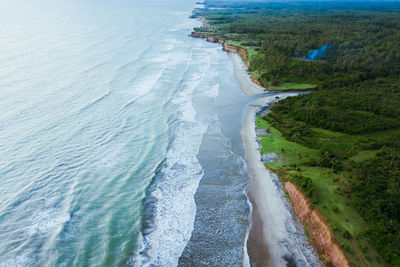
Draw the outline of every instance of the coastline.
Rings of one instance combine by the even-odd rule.
[[[247,193],[249,203],[255,209],[249,212],[253,217],[253,222],[249,221],[244,251],[248,251],[250,258],[257,258],[258,264],[253,261],[251,265],[277,265],[271,257],[271,247],[265,235],[272,229],[264,227],[259,205],[255,202],[262,197],[253,197],[260,189],[253,186],[257,171],[251,170],[254,160],[262,162],[269,175],[268,179],[273,180],[290,204],[289,211],[297,217],[294,221],[301,222],[308,240],[320,258],[315,263],[338,266],[377,265],[395,261],[389,255],[397,255],[391,233],[386,226],[375,227],[381,217],[376,217],[374,212],[385,212],[372,202],[365,203],[351,201],[355,194],[369,194],[365,188],[355,188],[364,176],[369,176],[363,171],[373,166],[361,165],[373,162],[378,166],[392,166],[393,161],[383,157],[383,153],[373,150],[386,148],[386,144],[382,148],[380,130],[374,135],[366,137],[362,134],[379,129],[378,124],[371,124],[371,128],[357,125],[351,116],[344,116],[343,122],[338,118],[332,117],[333,121],[339,120],[347,128],[325,125],[314,128],[316,120],[324,121],[326,116],[318,111],[314,114],[309,113],[310,105],[316,110],[327,108],[335,110],[339,99],[354,99],[355,92],[346,92],[348,86],[346,82],[354,86],[357,92],[384,91],[396,84],[390,79],[368,80],[367,76],[354,80],[336,79],[340,71],[334,70],[330,72],[322,68],[318,69],[319,63],[303,63],[315,67],[316,73],[308,72],[306,81],[314,81],[313,84],[283,82],[299,80],[290,76],[298,71],[301,78],[305,72],[299,57],[293,58],[290,52],[282,55],[292,65],[285,64],[284,71],[275,77],[273,65],[280,70],[280,63],[272,58],[270,64],[259,64],[260,55],[269,57],[270,53],[259,50],[265,39],[246,35],[250,31],[227,31],[212,15],[219,16],[219,12],[210,10],[192,13],[209,19],[210,27],[196,29],[190,36],[205,39],[209,42],[221,44],[225,52],[239,54],[243,62],[240,66],[235,62],[238,57],[232,59],[236,71],[252,78],[238,79],[243,92],[252,96],[248,102],[275,94],[276,99],[250,103],[243,110],[241,131],[243,146],[245,150],[250,181]],[[273,106],[269,115],[265,116],[272,104],[282,98],[286,93],[312,91],[316,93],[280,102]],[[397,153],[395,132],[387,131],[387,138],[392,156]],[[248,90],[250,82],[266,87],[270,91],[263,94]],[[385,200],[391,197],[391,189],[377,189],[377,198]],[[259,26],[258,22],[252,20],[252,15],[238,9],[237,13],[245,13],[246,25]],[[360,103],[352,101],[344,109],[349,112],[358,112]],[[358,141],[375,143],[374,147],[353,148]],[[359,99],[366,107],[372,98],[376,103],[381,100],[367,95]],[[344,88],[343,94],[339,89],[337,94],[326,89],[325,82],[334,88]],[[296,21],[288,21],[295,32],[307,35],[307,31],[296,31]],[[285,36],[275,34],[275,41],[284,42]],[[276,19],[263,10],[260,14],[272,20]],[[367,226],[377,230],[372,234],[365,230]],[[375,247],[377,242],[383,240],[386,245]],[[366,181],[368,188],[375,188],[375,184]],[[256,65],[249,67],[249,55]],[[267,24],[264,26],[273,32],[275,27]],[[233,8],[234,12],[227,12],[227,16],[234,14],[237,9]],[[385,178],[396,176],[382,173]],[[290,75],[286,75],[286,65],[290,70]],[[250,68],[240,69],[244,63]],[[253,124],[254,132],[247,132]],[[324,79],[324,74],[335,79]],[[255,139],[258,146],[250,145]],[[354,131],[361,134],[353,138]],[[328,163],[327,157],[335,159]],[[253,154],[256,149],[261,155]],[[308,40],[312,40],[315,36],[309,36]],[[310,118],[316,119],[309,124]],[[354,162],[360,163],[354,168]],[[230,25],[229,16],[226,21]],[[283,21],[287,15],[283,14]],[[274,50],[279,54],[278,48]]]
[[[241,131],[242,140],[246,155],[246,161],[249,174],[251,178],[247,193],[251,205],[252,221],[244,248],[248,250],[246,257],[250,262],[250,266],[294,266],[299,263],[309,266],[321,266],[320,261],[315,249],[304,234],[304,227],[295,213],[292,204],[286,199],[283,185],[276,174],[267,168],[261,160],[260,145],[257,141],[256,126],[256,115],[260,109],[273,103],[278,95],[284,97],[297,95],[298,90],[270,91],[262,86],[248,71],[249,64],[247,53],[242,49],[238,51],[239,47],[227,45],[225,41],[217,36],[193,32],[190,36],[195,38],[206,39],[206,41],[221,44],[233,62],[235,78],[239,81],[241,89],[246,95],[258,97],[247,108]],[[243,57],[243,51],[247,55]],[[267,97],[265,93],[271,93]],[[201,20],[204,26],[205,21]]]
[[[261,159],[260,146],[257,141],[256,126],[255,118],[258,111],[262,108],[274,102],[276,96],[285,97],[299,94],[295,92],[289,93],[284,93],[276,92],[276,94],[265,95],[264,89],[253,82],[247,71],[247,67],[239,55],[231,53],[230,56],[234,65],[235,76],[239,82],[242,90],[247,96],[260,96],[250,104],[247,108],[241,131],[243,145],[246,152],[246,162],[251,179],[248,190],[248,196],[252,206],[252,223],[247,242],[247,252],[252,265],[263,266],[285,266],[293,262],[302,262],[311,266],[319,266],[319,260],[313,248],[308,241],[304,234],[304,229],[294,212],[292,207],[285,197],[284,189],[278,177],[272,171],[267,169]],[[286,242],[291,238],[294,242]],[[295,243],[298,247],[292,247]]]
[[[302,263],[308,266],[319,266],[319,260],[314,248],[311,246],[304,233],[304,229],[294,211],[292,206],[285,196],[284,189],[278,176],[266,168],[261,159],[260,148],[257,139],[255,119],[256,115],[260,108],[273,102],[276,95],[261,97],[250,104],[246,111],[245,118],[241,132],[243,144],[246,152],[246,160],[248,169],[251,179],[248,191],[248,196],[253,207],[252,218],[252,225],[247,243],[249,256],[252,264],[256,264],[256,266],[285,266],[291,263]],[[296,95],[296,93],[284,95]]]
[[[295,96],[300,94],[296,91],[287,92],[277,91],[273,94],[265,94],[264,88],[257,85],[247,72],[247,67],[238,54],[229,54],[234,66],[234,72],[242,90],[246,95],[258,97],[247,108],[241,132],[243,145],[246,153],[246,162],[251,179],[248,190],[248,195],[252,208],[252,223],[247,242],[247,251],[251,266],[291,266],[292,263],[304,261],[308,266],[321,266],[321,259],[331,261],[335,266],[346,267],[352,265],[347,256],[334,236],[331,226],[320,212],[312,205],[307,197],[293,184],[289,182],[282,182],[275,171],[265,166],[261,158],[259,141],[257,141],[256,120],[257,112],[277,101],[276,97],[283,99],[289,96]],[[290,230],[291,224],[278,214],[287,213],[286,218],[291,217],[291,221],[298,226]],[[283,247],[280,245],[285,242],[285,238],[291,238],[296,241]],[[284,250],[291,245],[297,245],[301,249],[291,247],[292,254],[288,257],[288,251]],[[311,237],[305,239],[305,228]],[[281,235],[286,231],[290,236]],[[288,196],[290,200],[286,199],[284,193]]]
[[[347,267],[353,265],[334,236],[331,225],[319,211],[314,207],[306,196],[294,184],[280,180],[276,171],[264,165],[260,152],[261,147],[257,140],[256,123],[256,116],[259,111],[275,102],[278,95],[280,99],[299,94],[302,90],[275,91],[273,95],[266,96],[264,88],[255,83],[247,71],[247,66],[240,55],[229,53],[230,57],[234,65],[235,76],[238,80],[242,91],[247,95],[259,97],[248,106],[241,132],[243,145],[246,152],[246,160],[251,180],[248,190],[248,195],[252,208],[252,223],[247,242],[247,250],[251,265],[262,266],[273,266],[290,265],[290,260],[286,261],[287,257],[282,251],[282,247],[275,246],[282,241],[280,236],[276,235],[276,231],[285,231],[281,226],[288,222],[275,220],[274,216],[286,208],[291,213],[293,221],[301,224],[301,233],[307,231],[310,239],[306,241],[318,256],[314,259],[312,255],[304,251],[299,253],[304,253],[311,259],[310,266],[321,266],[321,260],[332,262],[334,266]],[[279,184],[279,190],[289,197],[291,203],[272,203],[276,200],[271,195],[276,190],[271,183],[271,181]],[[304,246],[304,240],[297,238],[298,246]]]
[[[240,56],[238,54],[232,53],[228,53],[229,56],[233,63],[234,67],[234,73],[236,78],[239,82],[241,90],[247,95],[249,96],[253,96],[260,95],[266,93],[265,88],[264,88],[257,84],[253,82],[252,78],[250,76],[247,71],[247,67]]]

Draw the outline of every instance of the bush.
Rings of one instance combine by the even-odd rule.
[[[351,235],[346,229],[343,233],[343,237],[347,239],[350,239],[351,237]]]
[[[360,244],[360,250],[364,253],[368,251],[368,247],[362,244]]]
[[[309,199],[311,203],[315,204],[318,203],[319,199],[318,194],[315,188],[311,179],[307,177],[300,175],[294,175],[289,178],[289,181],[293,182]]]

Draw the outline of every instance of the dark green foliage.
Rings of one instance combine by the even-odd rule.
[[[334,206],[332,209],[333,212],[338,213],[339,211],[338,207]]]
[[[320,154],[318,160],[318,166],[329,168],[331,168],[333,172],[333,170],[340,170],[342,169],[342,165],[341,163],[336,157],[334,153],[329,147],[325,146],[320,149]]]
[[[346,229],[343,233],[343,237],[347,239],[350,239],[351,237],[351,235]]]
[[[293,182],[310,200],[313,204],[319,203],[318,202],[318,194],[314,187],[314,186],[311,179],[310,178],[299,175],[294,175],[289,178],[289,181]]]
[[[353,204],[368,223],[367,233],[375,240],[377,246],[384,258],[395,266],[400,266],[400,169],[400,153],[398,148],[385,148],[372,159],[355,165],[356,170],[352,188],[354,192],[353,200]]]
[[[366,253],[368,251],[368,247],[362,244],[360,244],[360,250],[364,253]]]
[[[380,80],[368,81],[343,88],[338,88],[334,90],[320,90],[308,95],[304,95],[288,98],[275,104],[271,109],[280,115],[275,115],[275,119],[281,116],[287,116],[294,120],[304,122],[315,127],[352,134],[367,133],[396,128],[400,127],[400,82],[392,80]]]
[[[337,144],[332,140],[323,145],[312,143],[315,138],[315,134],[309,132],[309,125],[330,130],[339,131],[351,134],[362,134],[395,128],[399,125],[400,92],[398,80],[375,80],[358,84],[345,88],[337,88],[332,91],[324,90],[317,91],[310,94],[289,98],[276,103],[272,108],[273,112],[268,115],[266,119],[273,121],[280,131],[289,139],[309,147],[319,148],[318,166],[341,170],[345,162],[347,166],[346,171],[352,173],[349,182],[353,196],[353,205],[368,224],[368,233],[375,242],[378,250],[386,260],[394,266],[400,266],[400,135],[395,132],[388,137],[378,136],[373,139],[365,139],[361,142],[354,143],[346,150],[346,154],[352,156],[363,150],[380,150],[374,158],[350,164],[343,152],[332,150]],[[291,133],[300,124],[305,122],[305,132],[312,136],[308,139],[305,135],[295,139]],[[364,112],[371,115],[364,117],[346,116],[354,111]],[[319,111],[322,109],[336,112],[331,116]]]

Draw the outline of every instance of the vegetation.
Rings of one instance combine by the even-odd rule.
[[[294,182],[311,200],[332,225],[335,235],[353,263],[359,266],[383,266],[388,263],[394,266],[400,266],[400,2],[328,2],[276,3],[224,1],[206,1],[207,8],[196,10],[195,15],[205,17],[208,25],[195,30],[216,34],[231,43],[244,47],[249,55],[250,71],[263,86],[276,90],[301,89],[314,89],[311,93],[287,98],[275,103],[268,115],[257,118],[257,127],[266,129],[268,134],[261,137],[262,153],[276,152],[279,160],[265,165],[278,171],[281,178]],[[307,60],[307,53],[325,46],[326,50],[315,60]]]
[[[300,5],[296,3],[277,3],[249,2],[245,3],[226,1],[205,1],[208,8],[196,10],[195,14],[206,18],[207,26],[195,30],[217,34],[229,42],[246,47],[251,61],[250,71],[254,73],[263,86],[277,86],[287,83],[295,84],[299,83],[316,85],[332,88],[338,85],[344,85],[379,77],[400,77],[400,18],[399,14],[400,4],[395,2],[370,2],[366,3],[334,2],[305,2]],[[303,57],[313,49],[318,49],[324,45],[330,45],[320,60],[304,60]]]
[[[332,226],[336,238],[345,250],[351,261],[358,266],[385,266],[383,258],[377,251],[378,246],[370,231],[376,227],[367,223],[358,207],[364,207],[366,211],[370,210],[379,211],[366,205],[375,205],[373,201],[366,203],[370,198],[362,195],[358,197],[361,205],[355,205],[354,200],[356,193],[352,182],[360,175],[358,165],[365,160],[369,160],[379,156],[379,149],[373,149],[373,140],[387,142],[393,135],[400,134],[399,129],[367,134],[351,135],[310,127],[308,136],[293,135],[292,139],[283,135],[284,130],[278,130],[272,126],[281,127],[278,123],[271,121],[269,116],[257,117],[257,127],[267,130],[267,134],[261,137],[261,153],[276,153],[278,161],[265,163],[269,167],[277,171],[282,180],[289,180],[295,183],[310,199]],[[306,187],[299,183],[299,176],[312,181],[304,182]],[[306,193],[311,186],[313,194]],[[399,247],[392,243],[391,247]],[[382,233],[375,233],[383,237]],[[358,148],[354,149],[355,143]],[[370,150],[365,150],[368,146]],[[289,140],[296,140],[295,142]]]
[[[312,181],[309,177],[302,176],[302,175],[297,174],[295,175],[289,176],[289,178],[288,180],[296,184],[298,188],[304,192],[305,194],[310,200],[313,204],[316,204],[318,201],[318,195],[317,191],[316,191]]]
[[[279,120],[278,116],[285,116],[294,120],[299,121],[311,126],[336,131],[352,134],[365,133],[373,132],[396,128],[400,126],[400,104],[399,84],[397,80],[379,79],[377,80],[371,80],[345,87],[330,89],[322,89],[309,95],[303,95],[277,103],[273,108],[274,116]],[[307,135],[307,128],[302,130],[302,134]]]

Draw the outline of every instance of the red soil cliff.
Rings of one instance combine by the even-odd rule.
[[[354,266],[349,260],[334,236],[331,228],[329,222],[327,222],[323,215],[313,206],[305,195],[291,182],[284,182],[284,186],[290,197],[293,203],[294,210],[301,220],[306,228],[315,244],[322,253],[322,257],[323,257],[337,267],[345,267]]]
[[[235,53],[236,53],[240,55],[247,66],[248,68],[250,65],[250,61],[249,61],[247,53],[245,49],[241,47],[233,45],[230,45],[225,43],[224,46],[224,51]]]
[[[192,37],[197,38],[202,38],[215,37],[215,34],[206,33],[198,32],[193,32],[189,35]]]

